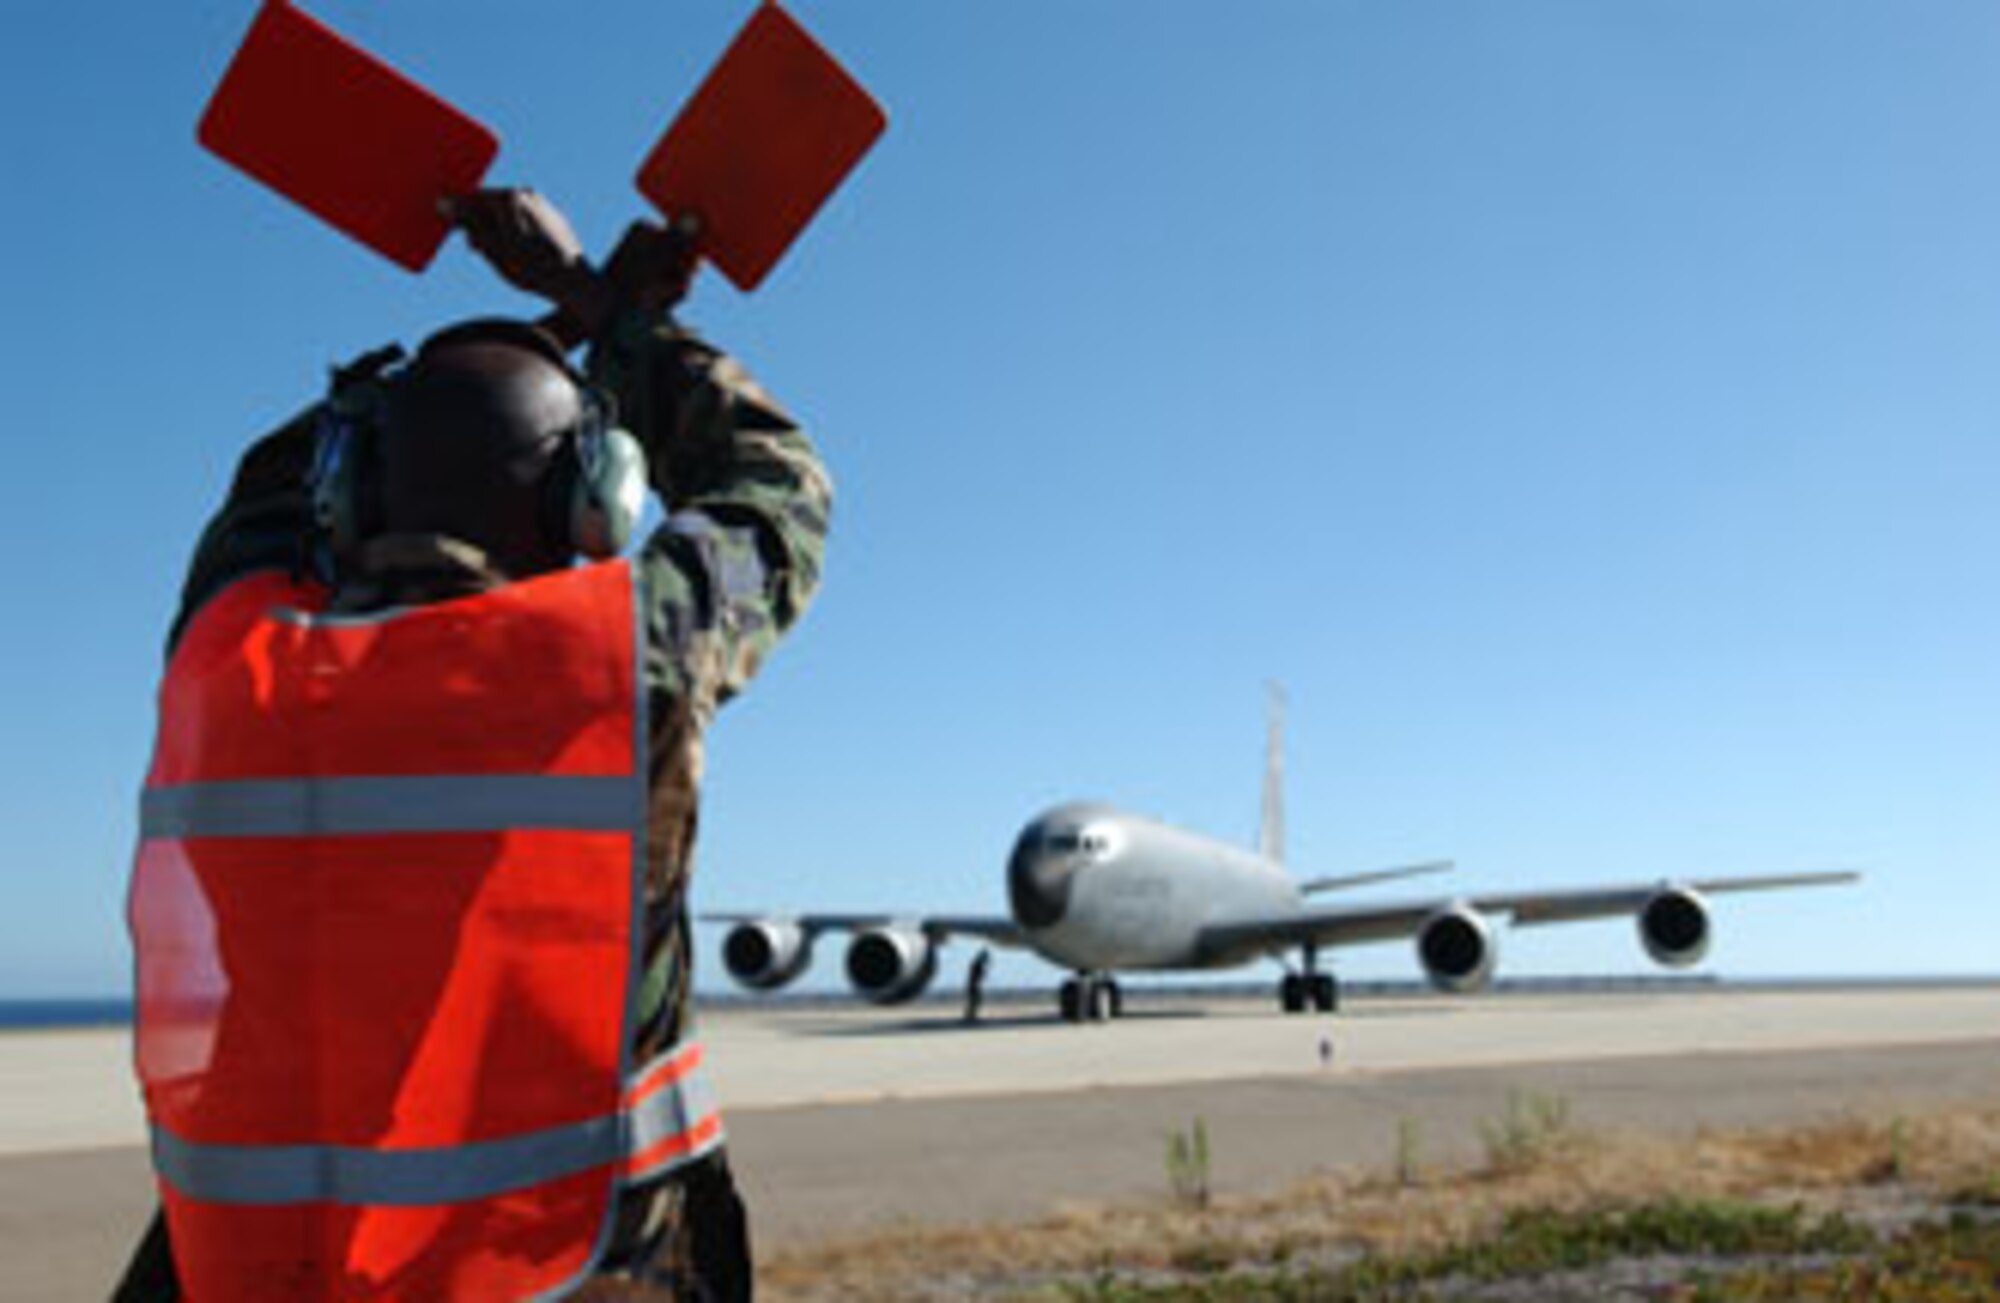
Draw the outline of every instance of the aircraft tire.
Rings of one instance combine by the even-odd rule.
[[[1122,990],[1115,979],[1107,977],[1103,982],[1107,997],[1109,1016],[1113,1019],[1121,1018],[1123,1014]]]
[[[1339,1008],[1339,992],[1337,980],[1331,973],[1315,973],[1308,980],[1312,1007],[1317,1011],[1323,1013],[1333,1013]]]
[[[1083,1021],[1085,1014],[1083,992],[1083,984],[1075,979],[1067,979],[1060,985],[1058,996],[1058,1005],[1061,1018],[1066,1022],[1075,1023]]]
[[[1280,982],[1280,1002],[1283,1010],[1287,1015],[1303,1013],[1307,1004],[1307,994],[1304,981],[1299,975],[1288,973]]]
[[[1101,979],[1091,978],[1083,981],[1084,1016],[1090,1022],[1105,1022],[1111,1017],[1112,993],[1109,983]]]

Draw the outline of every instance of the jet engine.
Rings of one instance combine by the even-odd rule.
[[[1484,917],[1460,902],[1438,909],[1423,923],[1416,936],[1419,959],[1430,982],[1438,989],[1453,993],[1469,993],[1485,988],[1497,963],[1497,947],[1492,929]]]
[[[796,923],[783,920],[757,920],[738,923],[725,936],[723,948],[724,963],[731,976],[742,985],[755,990],[773,990],[786,985],[805,971],[811,958],[812,937]]]
[[[1648,954],[1659,965],[1678,968],[1687,967],[1700,961],[1708,951],[1712,932],[1707,904],[1699,894],[1687,887],[1669,886],[1657,891],[1643,906],[1637,916],[1639,935]]]
[[[847,950],[846,965],[849,981],[860,996],[880,1006],[905,1003],[923,993],[937,972],[937,949],[923,931],[887,926],[857,931]]]

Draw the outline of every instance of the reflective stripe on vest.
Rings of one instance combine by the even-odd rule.
[[[717,1149],[724,1131],[693,1042],[632,1068],[646,847],[647,759],[642,630],[629,566],[611,562],[358,622],[314,616],[324,596],[273,573],[245,578],[211,599],[188,624],[162,684],[159,735],[141,806],[141,836],[129,909],[139,969],[136,1053],[176,1262],[189,1297],[209,1302],[552,1298],[576,1286],[606,1247],[620,1187],[656,1179]]]
[[[498,831],[527,828],[616,832],[630,830],[633,778],[616,777],[516,775],[430,775],[418,777],[360,777],[199,782],[147,789],[142,798],[141,838],[229,837],[233,838]]]
[[[158,1174],[183,1196],[216,1204],[273,1205],[321,1202],[350,1205],[423,1206],[490,1198],[524,1186],[554,1181],[616,1162],[625,1185],[655,1179],[714,1151],[725,1139],[720,1114],[701,1068],[702,1050],[696,1042],[662,1054],[636,1076],[620,1113],[534,1133],[456,1146],[384,1151],[347,1146],[197,1144],[182,1139],[163,1127],[153,1127],[153,1158]]]

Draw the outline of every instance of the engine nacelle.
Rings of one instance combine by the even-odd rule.
[[[723,959],[728,972],[740,984],[755,990],[773,990],[786,985],[805,971],[811,958],[812,937],[796,923],[783,920],[759,920],[737,923],[726,935],[723,946]]]
[[[1490,924],[1485,918],[1464,904],[1453,904],[1435,911],[1420,927],[1416,937],[1419,959],[1429,981],[1437,989],[1453,993],[1467,993],[1483,989],[1491,979],[1497,960],[1497,944]]]
[[[901,1004],[921,995],[933,979],[938,967],[937,948],[923,932],[896,927],[879,927],[856,932],[846,953],[847,976],[856,993],[878,1005]]]
[[[1690,887],[1663,887],[1650,898],[1637,914],[1637,926],[1642,943],[1649,956],[1661,966],[1684,968],[1699,962],[1707,953],[1712,935],[1709,910],[1705,900]]]

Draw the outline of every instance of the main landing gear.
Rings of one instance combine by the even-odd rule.
[[[1339,1008],[1340,994],[1338,980],[1333,974],[1317,971],[1315,948],[1307,946],[1303,954],[1303,971],[1299,973],[1288,972],[1281,981],[1279,988],[1280,1005],[1286,1014],[1300,1014],[1310,1009],[1322,1013],[1333,1013]]]
[[[1297,974],[1287,973],[1280,983],[1279,993],[1281,1006],[1287,1014],[1303,1013],[1310,1009],[1318,1012],[1329,1013],[1336,1011],[1339,1005],[1339,989],[1337,980],[1332,974],[1320,973]]]
[[[1101,1022],[1122,1016],[1122,994],[1114,978],[1107,974],[1081,973],[1062,983],[1059,992],[1059,1012],[1065,1022]]]

